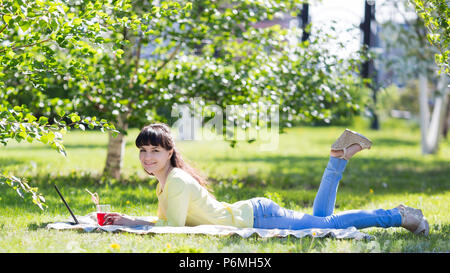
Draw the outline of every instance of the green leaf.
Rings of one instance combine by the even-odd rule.
[[[188,10],[192,10],[192,3],[191,2],[187,2],[184,8],[182,9]]]
[[[29,29],[31,25],[29,21],[25,20],[21,20],[23,21],[20,21],[19,25],[22,31],[25,32]]]
[[[48,118],[44,116],[41,116],[38,121],[38,122],[40,125],[44,125],[48,123]]]
[[[45,144],[49,143],[48,142],[48,136],[46,135],[42,135],[39,140],[41,142]]]
[[[72,114],[70,117],[71,121],[73,122],[77,122],[81,120],[81,118],[76,114]]]
[[[73,23],[74,26],[78,26],[81,25],[82,21],[83,20],[79,18],[75,18],[72,23]]]
[[[65,114],[66,114],[64,110],[60,109],[61,110],[57,110],[57,114],[61,117],[65,116]]]
[[[117,48],[116,53],[117,58],[121,58],[124,53],[124,50],[120,49],[118,49]]]
[[[20,133],[19,131],[19,136],[23,138],[24,139],[26,139],[28,135],[27,134],[26,132],[22,131]]]
[[[3,19],[6,24],[10,24],[9,23],[12,18],[13,17],[9,14],[5,14],[4,16],[3,14]]]

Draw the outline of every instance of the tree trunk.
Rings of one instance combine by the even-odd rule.
[[[422,154],[433,154],[437,152],[439,144],[440,133],[444,122],[445,112],[445,107],[447,103],[447,79],[445,74],[439,80],[435,97],[433,111],[430,118],[430,110],[428,106],[428,78],[424,75],[419,76],[419,77],[419,95],[420,117]]]
[[[363,45],[370,51],[375,45],[375,39],[376,33],[373,31],[376,30],[375,9],[375,4],[373,1],[365,0],[364,9],[364,21],[359,25],[363,33]],[[378,85],[377,81],[375,65],[374,64],[374,60],[371,58],[363,62],[362,66],[361,75],[363,79],[371,79],[372,81],[368,86],[372,91],[373,104],[374,106],[369,109],[372,115],[372,118],[370,127],[375,130],[379,130],[380,126],[379,121],[378,114],[376,110],[377,98],[377,93]]]
[[[107,155],[106,162],[104,170],[103,175],[116,179],[120,179],[123,162],[123,158],[125,151],[125,144],[126,142],[124,134],[120,133],[114,138],[110,132],[109,134],[109,138]],[[118,115],[118,120],[116,128],[121,129],[125,131],[128,129],[128,124],[127,119],[125,114]]]
[[[449,128],[450,124],[450,101],[448,97],[450,95],[447,95],[447,107],[446,114],[444,119],[443,132],[443,137],[446,138],[447,138]]]

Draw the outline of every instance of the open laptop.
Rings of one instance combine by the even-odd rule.
[[[70,213],[75,222],[70,222],[71,225],[75,225],[80,223],[79,222],[75,216],[67,203],[61,193],[56,185],[56,183],[54,186],[58,194],[63,202]]]

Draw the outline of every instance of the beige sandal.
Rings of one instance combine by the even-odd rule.
[[[424,216],[421,210],[409,207],[402,204],[397,207],[402,217],[402,222],[401,226],[413,233],[417,235],[421,235],[428,236],[429,232],[429,224],[427,220]]]
[[[346,160],[349,160],[347,152],[347,148],[354,144],[358,144],[360,145],[362,149],[370,149],[372,144],[372,143],[369,139],[362,135],[356,132],[346,129],[341,135],[333,144],[331,147],[332,150],[343,150],[343,155],[339,158],[342,158]]]

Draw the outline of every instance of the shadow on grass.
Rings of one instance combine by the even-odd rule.
[[[8,158],[0,158],[0,168],[4,168],[4,167],[16,165],[20,165],[26,162],[24,160],[20,160]]]
[[[26,178],[30,186],[34,187],[38,187],[38,192],[45,197],[45,203],[48,207],[45,210],[51,213],[63,213],[69,217],[70,215],[54,188],[55,183],[56,184],[67,202],[76,215],[84,215],[95,210],[94,205],[89,195],[85,190],[86,188],[93,192],[97,192],[101,198],[100,201],[111,205],[113,209],[123,207],[128,203],[132,205],[153,204],[157,204],[157,198],[155,193],[156,181],[147,179],[136,179],[132,182],[120,181],[113,183],[106,182],[99,176],[92,175],[88,173],[81,174],[77,173],[72,173],[64,176],[58,175],[54,176],[46,175],[31,177]],[[30,208],[38,212],[42,210],[32,203],[32,199],[30,194],[24,194],[24,199],[19,196],[13,189],[5,185],[0,185],[0,207],[5,208],[12,208],[29,210]]]
[[[407,132],[403,132],[403,135],[410,139],[400,138],[397,136],[392,137],[386,136],[372,136],[370,132],[363,132],[363,134],[370,139],[375,147],[382,147],[382,146],[386,147],[407,146],[415,146],[420,147],[420,138],[415,139],[417,133]],[[331,146],[330,138],[326,137],[317,137],[319,138],[308,140],[315,145],[322,147],[322,146],[327,147]]]
[[[377,146],[395,147],[398,146],[416,146],[419,144],[418,141],[407,140],[403,139],[391,138],[375,138],[374,137],[373,142],[377,144]]]
[[[47,145],[18,145],[16,146],[7,147],[8,152],[9,151],[22,151],[26,150],[35,151],[47,151],[54,150],[53,148]],[[64,143],[64,147],[68,150],[75,149],[107,149],[107,144],[72,144]]]
[[[448,190],[450,189],[450,182],[448,178],[450,175],[450,161],[441,160],[437,160],[430,162],[424,162],[420,160],[401,158],[353,158],[347,165],[342,178],[340,186],[341,188],[351,184],[352,190],[361,190],[366,191],[370,188],[394,193],[406,192],[411,193],[423,193],[432,194]],[[273,186],[282,189],[288,189],[297,188],[309,190],[317,190],[329,158],[328,157],[296,156],[266,156],[262,157],[242,158],[237,159],[231,158],[216,158],[215,161],[220,162],[234,162],[243,164],[253,162],[265,162],[269,166],[271,170],[267,176],[262,179],[258,176],[252,175],[240,177],[239,180],[246,182],[246,186],[258,187],[259,186]]]
[[[41,223],[32,223],[28,224],[27,229],[31,231],[35,231],[41,229],[45,229],[49,223],[50,224],[54,222],[43,222]]]
[[[266,155],[260,157],[222,158],[214,158],[217,164],[230,163],[244,169],[247,163],[262,162],[265,170],[258,173],[254,172],[237,176],[230,174],[222,178],[209,177],[216,200],[227,202],[234,202],[262,196],[268,191],[282,193],[284,202],[288,205],[292,202],[301,207],[311,207],[329,157],[301,156]],[[419,193],[425,195],[438,194],[450,190],[450,161],[441,160],[429,161],[407,158],[368,158],[362,157],[352,159],[348,164],[339,185],[338,200],[337,207],[347,204],[360,206],[371,201],[368,195],[369,189],[379,195],[390,194]],[[88,173],[72,173],[64,176],[51,176],[50,174],[27,178],[31,186],[37,186],[46,199],[49,211],[64,211],[64,206],[53,187],[54,182],[58,185],[69,204],[74,209],[76,214],[85,214],[92,211],[93,205],[84,189],[88,188],[91,192],[98,192],[104,201],[115,207],[126,207],[126,203],[142,205],[157,204],[155,190],[157,181],[153,178],[129,177],[123,180],[114,182]],[[7,186],[0,186],[0,206],[7,207],[29,207],[34,206],[29,198],[26,202]]]

